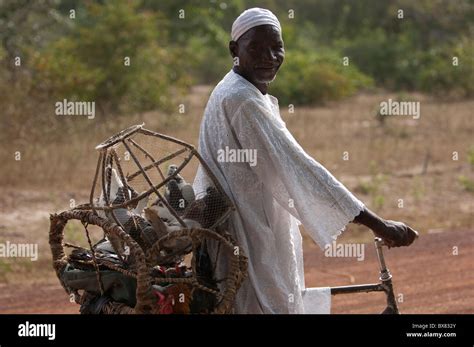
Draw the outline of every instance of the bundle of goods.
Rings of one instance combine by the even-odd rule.
[[[226,222],[234,206],[212,173],[192,145],[168,136],[145,129],[142,125],[136,125],[120,132],[97,146],[99,156],[91,190],[89,202],[58,214],[51,215],[50,240],[54,269],[64,289],[80,306],[81,313],[151,313],[156,314],[183,313],[232,313],[234,298],[246,274],[247,260],[236,242],[226,230]],[[85,235],[83,245],[74,245],[63,240],[70,220],[78,220],[83,224]],[[216,265],[221,262],[228,264],[225,275],[216,279]],[[100,240],[92,242],[92,226],[98,226],[103,233]],[[218,250],[213,258],[207,250],[210,241]],[[200,173],[199,180],[191,183],[197,169]]]

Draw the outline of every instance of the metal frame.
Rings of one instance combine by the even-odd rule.
[[[399,314],[399,313],[392,282],[392,276],[386,265],[382,248],[384,244],[381,238],[376,237],[374,241],[380,269],[380,282],[372,284],[364,284],[348,286],[338,286],[330,288],[332,295],[347,294],[367,292],[385,292],[387,300],[387,305],[382,314]]]

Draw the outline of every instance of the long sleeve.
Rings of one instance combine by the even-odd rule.
[[[271,112],[271,105],[267,104],[262,100],[250,99],[241,104],[230,120],[232,130],[241,149],[256,150],[256,165],[252,167],[253,171],[271,192],[276,201],[302,223],[313,239],[322,248],[336,238],[348,223],[352,221],[360,212],[364,206],[356,197],[325,168],[305,152],[290,133],[281,119],[275,105],[275,112]]]

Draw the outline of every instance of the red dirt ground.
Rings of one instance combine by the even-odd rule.
[[[386,261],[394,277],[394,285],[401,313],[474,313],[474,276],[472,275],[474,255],[474,230],[454,230],[441,233],[423,235],[410,247],[385,250]],[[330,286],[354,284],[370,283],[378,281],[378,267],[373,244],[367,244],[365,250],[365,260],[360,262],[353,258],[326,258],[316,245],[305,245],[306,282],[307,286]],[[57,281],[46,284],[32,284],[19,286],[10,284],[0,284],[0,313],[78,313],[78,305],[69,303],[69,299]],[[332,313],[378,313],[383,310],[385,297],[382,293],[362,293],[358,294],[339,295],[333,298]],[[455,245],[458,249],[459,255],[452,255]]]

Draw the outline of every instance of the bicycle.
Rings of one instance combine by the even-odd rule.
[[[386,308],[380,313],[385,314],[400,314],[395,297],[392,280],[392,275],[388,268],[387,268],[382,248],[385,244],[381,238],[377,237],[374,240],[380,271],[379,283],[364,284],[343,286],[330,287],[331,295],[349,294],[367,292],[384,292],[386,296],[387,304]]]

